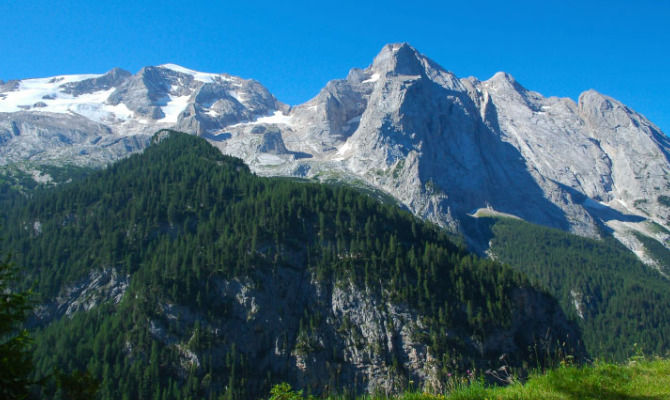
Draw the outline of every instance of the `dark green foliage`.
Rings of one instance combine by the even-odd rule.
[[[269,400],[304,400],[303,391],[297,391],[293,390],[289,384],[285,383],[281,383],[274,386],[270,391],[270,396]]]
[[[74,371],[71,375],[58,370],[53,374],[36,374],[31,351],[33,350],[32,339],[24,325],[28,312],[32,308],[31,295],[30,291],[16,292],[18,275],[16,267],[12,266],[8,257],[0,261],[0,398],[9,400],[35,398],[35,393],[42,393],[44,389],[53,384],[50,380],[54,380],[59,389],[58,393],[50,398],[71,400],[80,399],[94,399],[99,383],[87,372]],[[45,396],[36,396],[42,398]]]
[[[660,195],[657,199],[659,203],[667,207],[670,207],[670,196]]]
[[[28,397],[33,369],[33,365],[30,352],[30,339],[27,331],[22,327],[26,312],[30,309],[29,292],[17,292],[13,290],[15,286],[17,277],[15,268],[11,265],[8,258],[2,258],[0,262],[0,399],[22,399]]]
[[[54,377],[58,391],[58,395],[63,398],[69,400],[90,400],[96,397],[100,384],[96,379],[92,377],[88,371],[84,372],[77,370],[70,374],[66,374],[59,370],[55,370]]]
[[[244,277],[260,287],[264,282],[258,277],[271,275],[282,269],[295,270],[316,278],[326,286],[351,283],[372,296],[407,305],[424,317],[416,335],[438,355],[442,371],[470,368],[475,359],[497,359],[498,354],[481,354],[461,337],[484,341],[491,332],[509,328],[515,316],[511,315],[514,291],[530,285],[521,274],[491,261],[479,259],[451,242],[444,232],[399,209],[347,188],[301,183],[288,179],[255,177],[240,160],[225,156],[200,138],[172,132],[170,138],[77,183],[34,194],[26,206],[18,204],[7,213],[8,244],[25,270],[26,282],[37,282],[37,298],[46,303],[64,292],[64,288],[85,280],[92,271],[115,270],[119,276],[130,276],[130,285],[120,305],[110,301],[46,325],[36,335],[35,361],[41,374],[56,366],[66,371],[87,370],[100,382],[100,399],[248,398],[252,393],[266,393],[273,383],[291,378],[257,370],[256,360],[224,335],[216,335],[207,327],[218,326],[230,315],[230,305],[222,303],[213,281]],[[319,346],[311,337],[326,322],[313,308],[305,307],[298,334],[287,332],[286,341],[297,352],[313,352]],[[165,337],[186,338],[186,342],[167,345],[172,339],[158,340],[150,321],[162,319],[161,306],[167,303],[198,312],[194,320],[181,320],[165,329]],[[524,350],[513,356],[519,364],[531,342],[521,337],[512,339]],[[186,349],[200,357],[198,363],[184,362]],[[390,358],[388,364],[398,365],[397,359]]]
[[[557,230],[539,226],[512,219],[489,219],[481,222],[492,225],[493,240],[492,249],[498,259],[513,266],[528,275],[530,279],[547,288],[561,303],[566,313],[571,313],[582,324],[584,340],[590,355],[621,360],[629,356],[634,343],[638,343],[649,353],[664,354],[670,350],[670,283],[655,271],[641,263],[633,254],[611,237],[600,240],[588,239]],[[583,319],[579,318],[575,309],[575,300],[581,304]]]
[[[95,171],[94,169],[90,168],[71,165],[56,166],[46,165],[38,165],[30,168],[43,174],[49,175],[50,181],[46,183],[39,183],[29,174],[19,167],[11,165],[12,166],[4,166],[0,171],[0,209],[5,211],[12,208],[17,205],[21,204],[35,192],[48,189],[61,184],[79,180]],[[2,216],[3,212],[0,212],[0,223],[3,223]]]
[[[670,250],[664,246],[656,240],[647,236],[636,232],[635,235],[638,240],[644,245],[645,249],[650,256],[658,263],[662,271],[663,271],[667,274],[670,274]]]
[[[14,178],[4,175],[0,175],[0,205],[5,209],[12,206],[15,202],[19,201],[24,198],[22,191],[23,186],[16,182]],[[36,186],[34,181],[30,180],[29,179],[30,187],[33,188]]]
[[[19,166],[15,165],[5,166],[0,171],[0,187],[5,188],[11,188],[19,192],[27,193],[39,188],[49,187],[81,179],[95,171],[95,169],[91,168],[65,164],[61,166],[49,165]],[[48,176],[48,181],[44,183],[38,183],[32,175],[23,170],[36,171],[39,175]]]

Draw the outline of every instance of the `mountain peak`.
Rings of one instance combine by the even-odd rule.
[[[599,92],[594,89],[590,89],[581,93],[579,97],[579,104],[588,103],[592,103],[596,102],[599,103],[609,101],[613,101],[618,103],[617,101]]]
[[[157,66],[156,68],[165,69],[175,72],[187,75],[192,76],[194,80],[206,83],[210,83],[217,78],[222,77],[222,75],[213,73],[202,72],[194,70],[172,63],[168,63]]]
[[[522,86],[511,74],[503,71],[499,71],[486,81],[484,83],[491,87],[498,89],[507,90],[512,90],[521,93],[527,92],[527,89]]]
[[[390,72],[399,75],[421,75],[425,70],[422,61],[424,58],[417,50],[407,43],[394,43],[385,45],[376,57],[373,62],[372,68],[378,72]]]
[[[107,75],[113,77],[129,77],[133,75],[130,72],[119,67],[115,67],[110,70],[106,72],[103,76]]]
[[[499,71],[494,74],[492,78],[489,79],[489,81],[504,81],[512,83],[516,82],[516,80],[512,75],[508,73],[503,71]]]
[[[580,94],[578,101],[578,104],[582,112],[593,115],[591,116],[610,114],[616,109],[623,110],[627,114],[632,114],[632,112],[624,105],[618,101],[593,89],[589,89]]]

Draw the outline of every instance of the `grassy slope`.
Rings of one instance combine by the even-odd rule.
[[[406,393],[389,399],[402,400],[532,400],[655,400],[670,399],[670,360],[666,359],[645,360],[639,359],[623,364],[597,362],[592,366],[583,367],[571,366],[562,366],[544,373],[531,376],[525,384],[517,383],[504,387],[487,387],[477,381],[470,383],[465,379],[457,379],[450,385],[451,389],[447,394]],[[384,395],[360,398],[360,400],[376,400],[387,399]],[[271,399],[295,399],[299,397],[291,397],[291,393],[284,397],[271,397]]]
[[[561,400],[584,399],[670,399],[670,360],[655,360],[653,361],[634,361],[627,364],[597,363],[593,366],[587,367],[563,367],[550,371],[545,374],[533,376],[526,384],[517,384],[502,388],[484,388],[478,384],[457,391],[444,399],[529,399]]]

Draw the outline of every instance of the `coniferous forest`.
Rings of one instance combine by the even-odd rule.
[[[540,226],[510,218],[485,218],[477,222],[483,227],[487,226],[491,236],[491,252],[497,260],[508,264],[525,274],[534,283],[545,288],[560,301],[563,308],[582,328],[582,335],[588,351],[594,357],[618,361],[626,360],[637,348],[649,355],[666,355],[670,350],[670,281],[656,270],[645,265],[632,253],[612,237],[605,234],[604,239],[598,240],[581,237],[555,229]],[[658,242],[647,238],[651,244]]]
[[[438,384],[452,374],[498,367],[505,353],[505,362],[522,370],[553,361],[561,354],[585,355],[579,331],[553,298],[515,269],[475,256],[452,242],[443,230],[352,189],[277,178],[255,177],[240,160],[225,156],[201,138],[163,130],[147,150],[72,183],[19,196],[7,187],[3,196],[2,249],[20,269],[17,290],[31,289],[35,309],[27,321],[33,343],[34,380],[52,374],[55,368],[66,374],[86,373],[97,383],[99,399],[251,398],[265,394],[273,384],[286,381],[313,394],[358,393],[376,387],[399,391],[411,384]],[[35,397],[67,398],[63,387],[46,382],[31,389]]]

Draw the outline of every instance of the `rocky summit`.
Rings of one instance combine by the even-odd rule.
[[[546,97],[525,88],[508,74],[502,72],[485,81],[456,77],[406,43],[386,45],[368,68],[351,70],[345,79],[329,81],[316,97],[301,105],[289,106],[280,102],[260,83],[227,75],[197,72],[172,64],[144,68],[134,75],[116,68],[103,75],[74,75],[6,82],[0,86],[0,165],[53,164],[103,165],[147,147],[151,133],[163,128],[172,128],[205,137],[224,153],[242,158],[257,174],[291,176],[342,181],[366,186],[388,193],[417,215],[461,233],[472,216],[501,213],[594,238],[608,230],[648,265],[662,267],[646,254],[639,233],[670,247],[670,139],[645,117],[612,98],[592,90],[581,93],[578,103],[568,98]],[[470,238],[474,247],[487,245]]]

